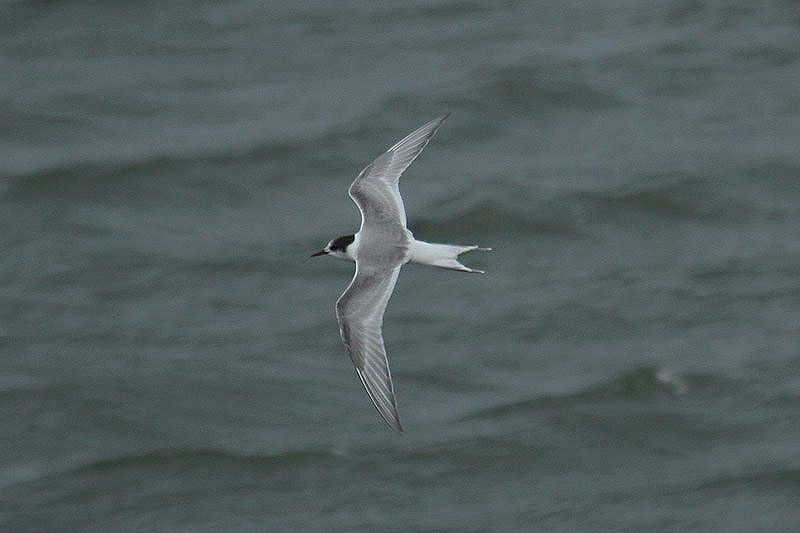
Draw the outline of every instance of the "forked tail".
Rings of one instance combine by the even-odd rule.
[[[430,243],[422,241],[414,240],[410,247],[409,262],[440,267],[460,271],[478,273],[485,273],[484,271],[467,267],[458,261],[458,256],[463,253],[475,250],[482,251],[491,251],[491,248],[480,247],[476,245],[457,245]]]

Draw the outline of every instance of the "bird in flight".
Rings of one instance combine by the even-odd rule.
[[[349,285],[336,303],[336,313],[342,340],[351,358],[362,384],[381,416],[392,429],[401,434],[403,430],[400,421],[382,333],[383,316],[402,266],[410,262],[466,272],[485,273],[461,264],[457,258],[460,254],[473,250],[492,250],[474,245],[458,245],[431,243],[417,240],[407,226],[405,209],[399,190],[399,177],[421,152],[449,114],[446,114],[416,129],[364,168],[349,188],[349,194],[361,213],[361,225],[358,232],[333,239],[323,249],[311,257],[327,255],[340,259],[355,262],[355,274]]]

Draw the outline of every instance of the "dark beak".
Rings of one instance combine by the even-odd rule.
[[[311,255],[310,257],[314,257],[324,255],[329,253],[324,250],[322,250],[318,252]]]

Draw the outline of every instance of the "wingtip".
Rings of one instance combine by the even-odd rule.
[[[385,423],[394,431],[403,436],[403,428],[401,424],[399,414],[397,410],[396,401],[394,395],[393,386],[390,393],[390,406],[378,401],[374,390],[364,373],[357,365],[355,370],[363,385],[372,403]],[[391,377],[389,377],[389,384],[391,388]]]
[[[379,409],[377,410],[381,416],[386,424],[395,432],[401,436],[404,436],[404,430],[400,421],[399,417],[396,412],[392,413],[393,417],[391,418],[387,416]]]
[[[436,124],[436,130],[449,118],[451,114],[450,112],[447,112],[442,115],[432,121],[432,122]]]
[[[402,436],[404,435],[404,430],[400,421],[399,416],[396,410],[396,405],[395,410],[392,414],[394,417],[390,418],[384,415],[384,413],[379,410],[379,412],[384,420],[390,428],[398,434]]]

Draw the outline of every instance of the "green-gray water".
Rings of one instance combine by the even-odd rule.
[[[796,531],[800,520],[800,9],[790,1],[294,3],[253,1],[105,2],[74,0],[0,2],[0,528],[4,531]],[[464,263],[488,271],[484,277],[411,265],[405,267],[387,311],[384,331],[406,436],[393,435],[372,407],[339,340],[333,304],[353,275],[349,263],[308,258],[332,237],[357,230],[360,216],[345,191],[361,167],[414,128],[447,111],[453,114],[401,182],[411,229],[423,240],[492,246],[494,253],[464,255]]]

